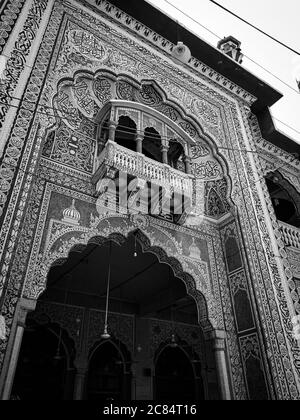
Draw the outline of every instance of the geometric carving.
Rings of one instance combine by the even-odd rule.
[[[204,161],[206,162],[193,163],[192,166],[192,174],[198,179],[210,180],[222,177],[222,170],[218,162],[214,161]]]
[[[241,268],[243,265],[242,259],[238,243],[235,235],[233,230],[229,229],[227,229],[224,235],[224,243],[228,272],[231,273],[236,270]]]
[[[241,332],[255,328],[252,311],[251,304],[245,272],[242,271],[229,277],[229,283],[231,291],[233,301],[234,305],[234,310],[237,326],[238,332]]]
[[[261,355],[259,343],[258,339],[257,334],[253,334],[245,337],[240,338],[241,349],[243,362],[247,379],[248,390],[250,399],[253,400],[269,400],[269,393],[267,387]]]
[[[93,142],[90,138],[79,132],[75,133],[62,123],[60,127],[56,131],[56,135],[52,131],[48,136],[43,151],[43,155],[48,158],[69,166],[76,168],[78,170],[82,170],[88,172],[92,172],[94,146]]]
[[[162,101],[162,97],[161,97],[153,86],[148,84],[143,84],[142,89],[137,92],[137,100],[142,103],[151,107],[157,107]]]
[[[205,214],[210,217],[219,218],[221,217],[230,211],[230,206],[227,199],[228,192],[228,188],[226,180],[222,179],[223,180],[219,180],[211,182],[207,182],[205,188]]]
[[[93,87],[93,91],[100,104],[103,105],[107,102],[112,99],[112,84],[111,80],[99,77],[94,80]]]

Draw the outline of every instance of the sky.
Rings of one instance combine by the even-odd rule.
[[[215,5],[209,0],[168,0],[171,5],[164,0],[146,0],[163,11],[210,44],[216,47],[218,40],[226,36],[231,35],[241,41],[242,52],[296,90],[294,91],[245,57],[242,66],[280,92],[285,96],[270,108],[276,128],[281,131],[300,144],[300,97],[295,78],[300,75],[300,56],[278,44]],[[300,0],[217,0],[220,4],[300,53]],[[172,6],[176,7],[219,36],[218,38],[210,33],[177,10]],[[279,120],[296,130],[286,127]]]

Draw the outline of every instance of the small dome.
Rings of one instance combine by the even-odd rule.
[[[72,203],[72,205],[68,208],[63,211],[63,221],[69,223],[73,224],[78,225],[81,218],[81,216],[79,212],[75,207],[75,201],[73,198]]]
[[[193,240],[192,244],[189,248],[190,258],[196,259],[199,260],[201,259],[201,252],[199,248],[197,246],[195,242],[195,241],[194,237]]]

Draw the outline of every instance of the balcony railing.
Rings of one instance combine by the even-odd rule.
[[[106,168],[112,168],[129,175],[155,184],[163,188],[167,191],[171,190],[171,192],[182,194],[187,197],[192,198],[193,192],[193,176],[172,168],[170,166],[153,160],[140,153],[135,152],[117,144],[116,142],[108,141],[102,152],[98,157],[95,162],[93,181],[95,185],[101,178]]]
[[[281,230],[283,234],[285,245],[300,249],[300,229],[282,222],[279,222],[281,227]]]

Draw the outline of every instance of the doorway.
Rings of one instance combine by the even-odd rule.
[[[155,366],[155,400],[160,401],[196,401],[196,383],[195,376],[192,364],[185,352],[178,346],[173,347],[170,345],[164,348],[157,358]]]
[[[84,377],[80,393],[80,399],[103,401],[112,401],[136,399],[158,399],[186,400],[201,399],[197,385],[197,378],[203,374],[201,382],[207,383],[206,372],[196,374],[193,364],[185,351],[178,348],[166,347],[156,359],[157,348],[167,339],[171,343],[172,331],[177,332],[179,344],[180,337],[188,334],[189,345],[196,349],[201,360],[206,360],[203,332],[198,322],[198,311],[195,299],[187,293],[186,284],[173,272],[171,264],[161,262],[152,249],[145,251],[137,236],[136,232],[119,241],[107,239],[100,244],[89,243],[84,250],[72,251],[64,264],[52,267],[48,276],[47,288],[38,301],[36,309],[28,318],[38,321],[46,311],[57,328],[54,333],[43,331],[39,327],[39,336],[34,332],[27,331],[24,336],[13,393],[24,399],[72,399],[74,394],[74,385],[80,376]],[[72,340],[72,351],[66,351],[67,346],[62,346],[61,360],[56,368],[52,368],[59,340],[59,327],[62,323]],[[85,371],[83,375],[73,370],[73,383],[66,372],[77,363],[77,356],[83,347],[84,354],[80,353],[80,361],[84,360]],[[109,340],[103,339],[104,318],[108,300],[109,304],[108,322]],[[26,365],[29,371],[35,372],[27,383]],[[109,295],[107,293],[108,273],[110,277]]]
[[[91,357],[89,365],[89,370],[87,384],[87,400],[102,402],[117,401],[122,401],[127,399],[128,389],[130,389],[130,382],[126,381],[126,363],[124,357],[116,346],[112,342],[108,341],[103,343],[96,348]]]

